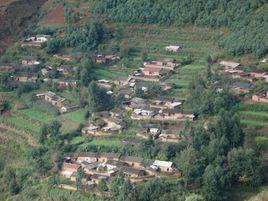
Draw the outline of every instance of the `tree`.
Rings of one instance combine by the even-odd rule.
[[[228,172],[232,181],[237,183],[237,182],[254,187],[259,186],[261,183],[263,179],[262,174],[262,161],[260,157],[254,150],[250,149],[245,149],[241,147],[239,148],[235,148],[233,149],[229,152],[227,157],[228,161],[228,166],[229,170]]]
[[[210,62],[207,66],[206,70],[207,72],[206,73],[206,77],[207,81],[209,81],[210,82],[212,78],[212,71]]]
[[[93,63],[92,60],[87,59],[82,63],[84,64],[80,67],[82,68],[79,74],[79,79],[81,83],[81,85],[86,87],[89,86],[90,83],[93,79],[93,75],[92,71],[93,67]]]
[[[39,142],[43,144],[45,144],[44,143],[50,147],[55,148],[61,144],[61,130],[60,132],[61,126],[62,126],[60,122],[56,120],[54,120],[48,123],[43,124],[40,130],[39,138]]]
[[[91,82],[88,88],[89,94],[89,108],[90,112],[94,112],[105,111],[110,109],[113,107],[114,103],[111,96],[108,94],[107,93],[105,89],[99,88],[95,82]]]
[[[130,180],[125,180],[123,184],[122,185],[121,187],[120,185],[120,189],[119,193],[120,192],[116,199],[118,201],[138,201],[138,195],[137,191],[136,186],[129,181]]]
[[[241,146],[243,143],[244,138],[244,134],[241,128],[239,117],[232,111],[222,111],[218,114],[217,119],[215,125],[215,133],[217,138],[221,138],[223,136],[227,139],[229,147],[230,148],[224,151],[228,151],[226,153],[231,149],[235,147]]]
[[[120,173],[114,178],[113,179],[109,186],[109,189],[112,195],[112,197],[116,197],[119,196],[120,192],[120,190],[123,184],[124,184],[125,178],[124,174],[122,172],[118,172]]]
[[[197,180],[198,177],[201,177],[203,172],[202,171],[200,161],[198,154],[196,150],[190,146],[181,152],[177,160],[178,168],[182,171],[183,175],[183,179],[185,183],[185,187],[186,186],[192,183]]]
[[[226,198],[226,186],[227,182],[226,173],[223,168],[219,166],[209,165],[208,165],[205,170],[204,174],[203,175],[203,191],[204,197],[206,201],[212,201],[225,200]]]

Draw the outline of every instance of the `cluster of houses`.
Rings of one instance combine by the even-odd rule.
[[[82,134],[88,134],[97,136],[102,135],[108,135],[117,134],[121,132],[125,127],[125,125],[123,121],[116,115],[112,112],[100,112],[96,113],[93,113],[92,116],[91,120],[89,121],[89,125],[85,127],[81,130]]]
[[[108,183],[112,180],[110,179],[120,172],[126,175],[125,176],[129,178],[131,182],[136,183],[156,177],[166,176],[165,177],[171,176],[173,177],[181,177],[181,172],[175,168],[173,162],[167,161],[153,160],[149,160],[137,157],[131,156],[123,156],[119,154],[115,153],[93,153],[77,153],[70,157],[66,157],[63,162],[62,168],[60,174],[65,178],[73,182],[76,182],[78,177],[77,176],[80,168],[84,171],[82,182],[85,187],[90,188],[98,185],[101,180]]]
[[[149,81],[156,82],[163,81],[171,76],[174,72],[174,70],[180,66],[179,62],[178,64],[174,59],[162,59],[164,60],[156,61],[145,62],[141,68],[139,70],[135,71],[129,75],[129,78],[137,80]]]
[[[254,71],[255,72],[245,72],[245,70],[244,66],[240,63],[233,62],[227,61],[222,61],[221,60],[220,65],[222,68],[222,72],[227,75],[229,75],[233,78],[239,78],[249,81],[247,82],[252,82],[255,80],[260,80],[264,82],[268,82],[268,75],[267,73]]]
[[[75,104],[70,104],[70,102],[64,98],[60,96],[59,97],[56,93],[49,91],[50,92],[41,93],[36,95],[36,97],[51,104],[56,107],[59,111],[60,113],[64,113],[73,111],[79,108],[79,105]]]
[[[158,124],[154,123],[143,123],[142,126],[142,128],[137,131],[136,135],[145,139],[150,139],[157,140],[161,142],[169,142],[174,143],[178,142],[182,140],[187,140],[180,136],[180,132],[183,127],[183,125],[182,123],[173,125],[168,124],[164,126],[163,127]]]
[[[190,120],[194,120],[195,116],[192,112],[184,111],[182,105],[183,107],[183,101],[176,100],[173,98],[166,98],[162,97],[156,98],[153,100],[147,100],[137,97],[133,97],[133,98],[127,101],[123,102],[123,108],[128,111],[131,111],[131,119],[136,120],[145,120],[166,121],[173,121]]]
[[[222,72],[226,75],[228,75],[235,79],[239,79],[243,81],[240,81],[234,82],[232,86],[233,91],[239,94],[247,94],[250,92],[250,88],[253,82],[253,81],[258,80],[263,82],[264,83],[268,83],[268,74],[264,72],[253,71],[251,72],[246,72],[244,67],[242,64],[234,62],[226,61],[222,61],[221,60],[220,65],[222,68]],[[264,90],[262,90],[254,94],[253,93],[252,100],[253,102],[268,103],[268,89]]]
[[[120,60],[122,58],[116,53],[112,52],[109,52],[105,53],[99,53],[95,55],[94,60],[96,64],[105,64],[109,62],[116,61]]]

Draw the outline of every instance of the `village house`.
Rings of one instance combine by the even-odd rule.
[[[81,107],[77,104],[65,104],[60,108],[59,112],[60,110],[60,113],[65,113],[74,111],[80,108]]]
[[[99,157],[98,153],[90,152],[85,152],[81,153],[77,153],[73,156],[78,163],[86,162],[91,163],[99,162],[98,161],[98,155]]]
[[[155,124],[143,124],[141,129],[137,131],[137,134],[136,135],[143,138],[148,139],[151,137],[154,139],[157,139],[161,132],[161,128],[160,130],[159,125]]]
[[[150,101],[150,107],[162,109],[175,109],[181,107],[184,101],[175,100],[175,98],[169,97],[171,98],[165,97],[157,97],[159,98],[155,98],[155,99]]]
[[[151,108],[147,106],[146,107],[134,109],[131,115],[131,119],[136,120],[145,120],[152,119],[159,111],[159,109],[155,108]]]
[[[166,120],[172,120],[170,121],[181,120],[187,119],[190,120],[194,120],[195,116],[193,113],[189,112],[185,112],[180,109],[163,109],[159,111],[159,115],[158,113],[154,118],[154,120],[161,120],[159,121]]]
[[[165,161],[155,160],[151,166],[151,168],[156,169],[154,170],[158,170],[162,172],[173,172],[175,170],[174,165],[173,163],[169,161]]]
[[[78,171],[78,170],[81,166],[78,164],[69,163],[63,162],[62,167],[60,174],[65,177],[68,178],[70,178],[72,174]]]
[[[128,79],[131,80],[133,79],[134,80],[150,81],[151,82],[159,82],[162,80],[158,77],[160,76],[147,76],[142,73],[141,70],[137,70],[130,74]]]
[[[24,57],[21,62],[23,66],[30,66],[39,65],[40,63],[40,61],[38,61],[37,57],[31,56],[27,56],[29,57]]]
[[[255,71],[254,72],[250,72],[250,76],[252,80],[255,79],[255,80],[259,80],[264,82],[268,82],[268,76],[265,72],[261,72]]]
[[[135,168],[143,168],[142,164],[143,158],[131,156],[121,156],[120,159],[120,161],[124,162],[129,166]]]
[[[224,71],[228,71],[237,69],[241,69],[242,65],[239,63],[228,61],[221,61],[220,63],[221,67],[222,67],[226,70]]]
[[[166,51],[171,52],[177,52],[182,48],[179,46],[169,45],[171,46],[166,46],[165,49]]]
[[[35,36],[34,36],[27,38],[22,42],[21,47],[42,47],[42,43],[43,44],[49,40],[50,39],[50,35],[37,35]]]
[[[113,61],[120,60],[120,56],[116,55],[118,54],[112,53],[99,53],[101,54],[97,54],[95,57],[95,63],[100,64],[104,64],[110,61]]]
[[[159,140],[163,142],[179,142],[180,138],[179,133],[173,130],[162,130],[160,135],[159,136]]]
[[[111,90],[112,88],[112,83],[108,80],[102,79],[100,80],[99,80],[96,82],[98,86],[107,90]]]
[[[77,81],[71,78],[67,78],[63,79],[53,79],[53,83],[55,83],[59,88],[64,89],[71,87],[72,88],[76,88],[77,86]]]
[[[268,83],[268,74],[266,74],[263,76],[264,82]]]
[[[9,72],[14,70],[15,69],[13,65],[9,64],[0,64],[0,72]]]
[[[13,81],[20,82],[29,82],[36,83],[38,79],[38,76],[35,74],[27,73],[29,74],[21,75],[11,76],[11,78]]]
[[[37,35],[36,36],[27,38],[25,41],[29,42],[33,42],[42,43],[46,42],[50,39],[50,35],[46,35],[41,34]]]
[[[241,82],[236,82],[231,86],[233,91],[238,94],[245,94],[249,93],[250,88],[250,84],[249,83]]]
[[[119,161],[120,155],[121,154],[115,153],[100,153],[99,156],[99,162],[105,163],[109,160],[114,160]]]
[[[148,106],[148,101],[144,99],[138,97],[134,97],[129,101],[124,101],[123,104],[123,108],[128,111],[133,111],[135,109],[143,108],[147,106]]]
[[[141,68],[142,73],[146,76],[151,76],[160,78],[162,80],[167,78],[168,77],[172,74],[172,70],[162,68],[146,67],[142,69]]]
[[[71,73],[73,69],[71,65],[63,64],[65,65],[59,65],[61,66],[57,67],[57,71],[63,74],[63,75],[67,75],[71,74]]]
[[[145,62],[143,65],[144,68],[148,67],[148,68],[165,69],[174,71],[176,68],[180,66],[180,63],[177,63],[176,60],[172,59],[162,59],[164,60],[157,61],[153,61]]]
[[[57,95],[53,92],[49,92],[51,91],[48,92],[35,95],[39,98],[51,103],[54,106],[58,108],[60,108],[64,106],[64,101],[65,103],[66,99],[61,97]]]
[[[68,62],[72,60],[72,55],[70,54],[61,54],[59,55],[57,54],[52,56],[60,59],[64,61],[67,61]]]
[[[263,90],[257,93],[252,96],[252,101],[260,103],[268,103],[268,90],[266,89],[267,90]]]
[[[128,83],[128,79],[124,77],[118,77],[114,80],[114,84],[117,86],[121,87],[127,84]]]
[[[126,111],[123,109],[117,107],[117,108],[112,109],[110,112],[111,117],[118,118],[122,117],[126,115]]]
[[[145,173],[147,172],[143,170],[130,167],[124,167],[126,166],[122,167],[121,166],[120,171],[122,171],[127,177],[131,178],[135,178],[142,177],[148,175]]]

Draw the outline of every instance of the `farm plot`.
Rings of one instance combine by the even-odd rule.
[[[241,122],[244,124],[250,126],[255,126],[259,127],[268,126],[268,105],[258,104],[243,104],[240,106]]]

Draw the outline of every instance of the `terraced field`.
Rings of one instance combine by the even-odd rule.
[[[268,126],[268,105],[260,104],[242,104],[240,107],[241,120],[243,124],[250,126],[254,126],[259,127],[264,126]]]

